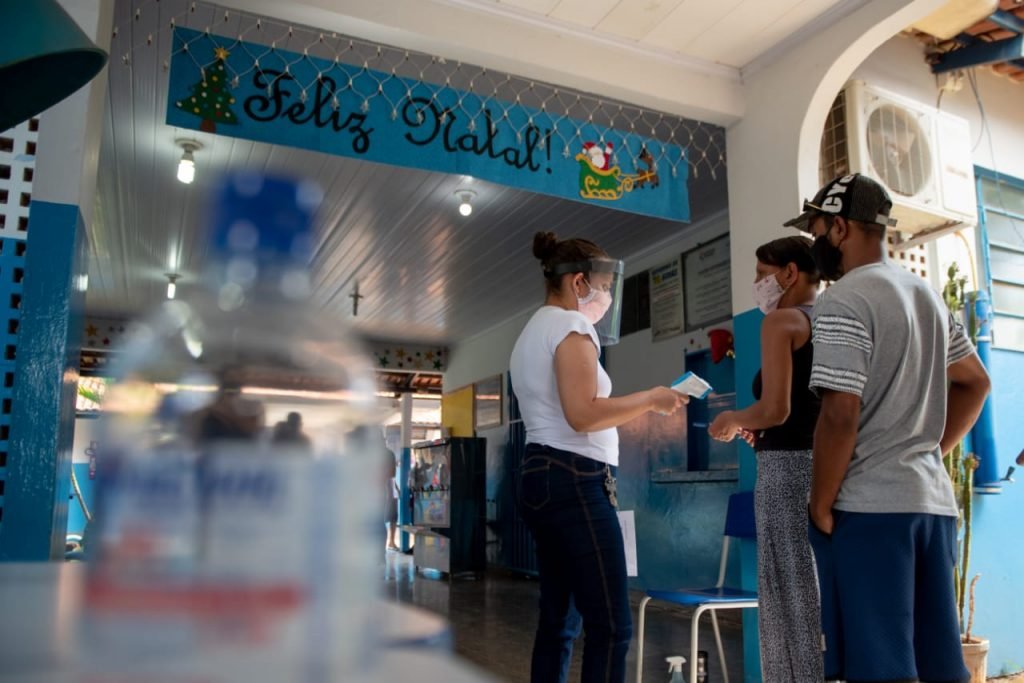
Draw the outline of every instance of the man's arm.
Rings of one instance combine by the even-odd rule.
[[[945,455],[959,443],[975,423],[981,411],[990,389],[990,380],[987,372],[976,354],[970,353],[947,367],[947,375],[950,381],[947,399],[947,407],[945,428],[940,442],[941,452]]]
[[[832,390],[822,390],[822,403],[814,437],[812,487],[810,501],[810,513],[812,521],[821,531],[828,534],[832,533],[832,507],[837,497],[853,454],[858,432],[861,399],[859,395]]]

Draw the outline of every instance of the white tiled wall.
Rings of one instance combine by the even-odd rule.
[[[0,134],[0,223],[0,238],[26,239],[29,210],[29,203],[31,199],[35,161],[35,148],[38,137],[38,119],[32,119]]]

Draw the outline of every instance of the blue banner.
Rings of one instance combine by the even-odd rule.
[[[680,146],[511,103],[488,100],[470,92],[405,79],[386,73],[177,27],[170,66],[167,123],[173,126],[389,164],[476,177],[512,187],[656,217],[688,222],[690,216],[687,183],[689,164]],[[659,173],[657,160],[676,170]]]

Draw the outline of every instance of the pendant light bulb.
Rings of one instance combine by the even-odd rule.
[[[168,300],[173,300],[176,295],[176,280],[178,276],[173,274],[168,274],[168,278],[169,280],[167,288],[166,296]]]
[[[190,184],[194,181],[196,169],[195,164],[194,153],[202,148],[201,144],[194,140],[177,140],[176,144],[183,149],[183,153],[179,161],[177,171],[177,179],[184,184]]]
[[[184,184],[190,184],[194,181],[195,173],[195,167],[194,160],[190,152],[185,152],[179,162],[177,173],[177,179]]]
[[[460,197],[459,212],[463,217],[467,217],[472,214],[473,208],[471,201],[475,196],[476,192],[466,189],[460,189],[455,192],[456,196]]]

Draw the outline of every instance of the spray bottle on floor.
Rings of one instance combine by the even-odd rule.
[[[665,658],[669,665],[670,683],[685,683],[685,678],[683,672],[683,667],[686,662],[685,656],[671,656]]]

